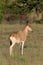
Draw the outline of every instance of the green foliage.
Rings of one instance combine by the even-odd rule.
[[[4,0],[0,0],[0,24],[2,22],[3,18],[3,13],[5,10],[4,4]]]
[[[0,11],[0,24],[3,18],[3,15]]]
[[[4,12],[7,11],[12,13],[16,13],[16,14],[20,13],[24,12],[22,13],[26,12],[30,12],[33,8],[38,8],[36,9],[40,8],[38,9],[43,9],[43,0],[17,0],[11,2],[11,4],[9,0],[0,0],[0,6],[2,10],[3,8]]]
[[[42,12],[43,8],[43,0],[13,0],[10,4],[10,0],[0,0],[0,22],[3,18],[3,14],[6,12],[12,13],[15,14],[19,14],[24,13],[31,12],[33,8],[38,9],[36,10],[41,10]]]

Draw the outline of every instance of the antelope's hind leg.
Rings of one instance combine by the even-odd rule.
[[[10,42],[10,57],[13,53],[13,47],[15,44],[15,42],[11,41]]]

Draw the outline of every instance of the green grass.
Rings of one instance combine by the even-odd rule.
[[[13,51],[13,55],[14,56],[10,57],[9,52],[9,45],[10,47],[9,40],[9,35],[13,32],[21,30],[25,25],[23,24],[24,25],[16,24],[0,24],[0,65],[43,65],[43,25],[41,24],[31,24],[32,30],[33,28],[33,33],[31,32],[28,33],[27,39],[25,43],[24,50],[24,55],[22,55],[24,56],[20,55],[20,45],[18,44],[15,45]]]

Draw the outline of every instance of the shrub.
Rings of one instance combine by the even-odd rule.
[[[3,18],[3,14],[0,10],[0,24],[2,22]]]

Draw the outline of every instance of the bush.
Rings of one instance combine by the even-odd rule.
[[[5,15],[6,11],[9,15],[9,13],[14,15],[17,14],[27,13],[31,13],[33,8],[34,10],[35,8],[36,12],[38,11],[42,11],[43,9],[43,0],[11,0],[11,2],[8,0],[0,0],[0,23],[3,19],[3,15],[4,17],[3,12]],[[40,23],[39,20],[38,22]],[[43,22],[43,21],[42,20],[42,22]]]
[[[3,14],[0,10],[0,24],[2,22],[3,18]]]

